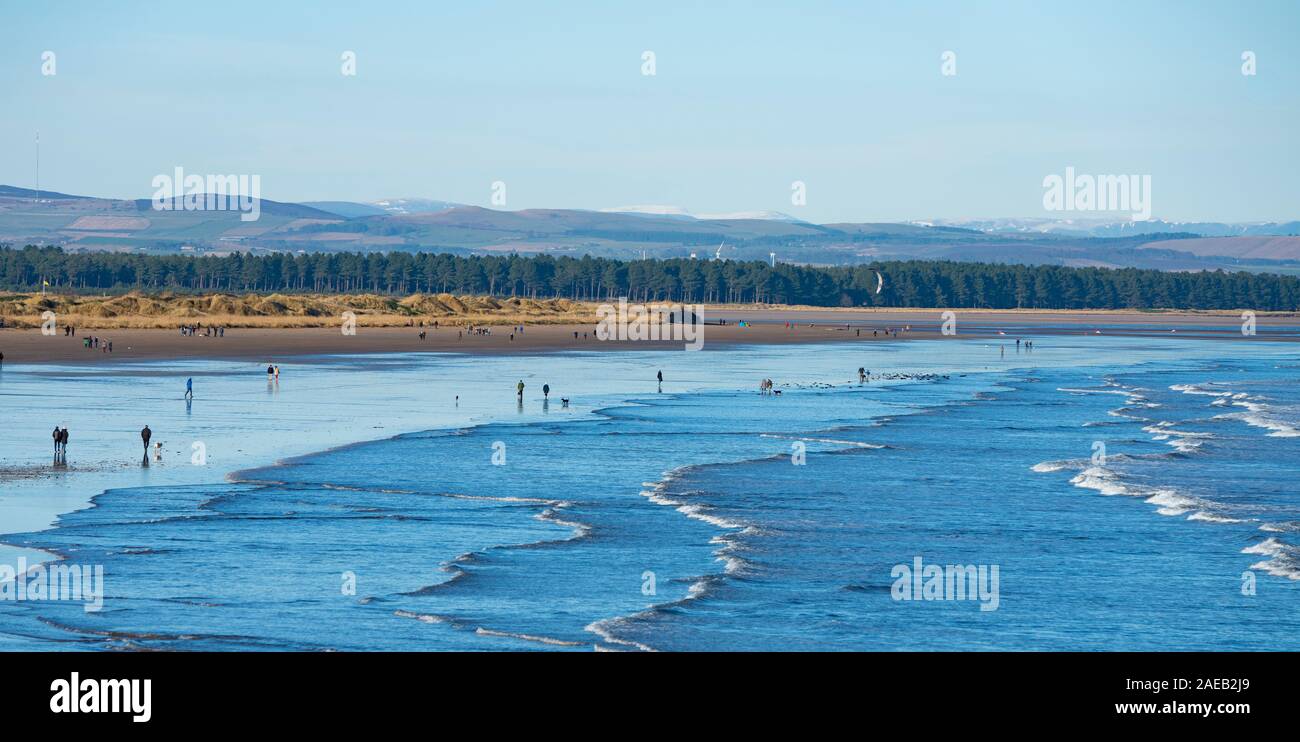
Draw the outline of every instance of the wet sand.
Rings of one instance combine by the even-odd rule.
[[[271,362],[297,356],[376,353],[443,352],[501,354],[580,350],[660,350],[683,347],[683,341],[597,341],[594,324],[582,325],[529,325],[512,340],[509,326],[494,326],[491,335],[471,335],[456,327],[424,328],[428,336],[421,341],[418,327],[358,327],[355,335],[344,335],[339,328],[228,328],[224,337],[183,336],[176,330],[79,328],[77,337],[41,335],[38,330],[0,329],[0,350],[6,363],[113,363],[133,360],[204,359],[253,360]],[[1016,338],[1103,333],[1111,335],[1159,337],[1212,337],[1237,340],[1300,340],[1300,316],[1259,314],[1256,337],[1243,337],[1241,313],[973,311],[956,313],[956,337],[1000,339],[1011,343]],[[808,308],[790,309],[720,309],[704,312],[711,323],[725,317],[728,325],[707,324],[703,330],[704,350],[716,350],[739,344],[780,344],[825,342],[942,339],[942,310],[870,311]],[[85,335],[113,341],[113,353],[82,347]],[[899,331],[897,336],[884,334],[887,327]]]

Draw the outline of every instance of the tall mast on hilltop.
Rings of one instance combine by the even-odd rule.
[[[40,181],[39,177],[40,169],[40,146],[39,131],[36,131],[36,138],[36,202],[39,203],[40,198]]]

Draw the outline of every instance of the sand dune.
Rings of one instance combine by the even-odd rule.
[[[108,297],[25,294],[0,294],[0,315],[10,327],[40,327],[44,311],[54,311],[60,325],[70,324],[87,328],[173,328],[183,324],[223,325],[233,327],[326,327],[341,323],[344,312],[354,312],[359,326],[405,326],[413,322],[436,320],[445,324],[582,323],[594,320],[595,306],[562,299],[543,300],[440,294],[416,294],[400,298],[369,294],[349,295],[220,294],[196,295],[165,293],[149,295],[134,293]]]

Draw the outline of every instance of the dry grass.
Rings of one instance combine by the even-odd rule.
[[[436,320],[447,325],[490,324],[574,324],[594,321],[595,305],[560,299],[541,300],[441,294],[415,294],[400,299],[370,294],[348,295],[247,295],[225,294],[189,295],[167,293],[151,294],[133,293],[109,297],[90,297],[70,295],[0,294],[0,315],[6,326],[40,328],[44,311],[54,311],[59,325],[71,325],[88,329],[129,328],[174,328],[184,324],[218,325],[232,327],[288,328],[338,326],[345,311],[354,312],[358,326],[404,326],[411,322]]]

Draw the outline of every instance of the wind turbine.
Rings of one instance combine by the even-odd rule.
[[[715,260],[721,260],[721,254],[722,250],[725,245],[725,241],[723,241],[718,247],[715,253]]]
[[[775,252],[771,252],[769,253],[771,264],[773,268],[775,265],[775,257],[776,253]]]

